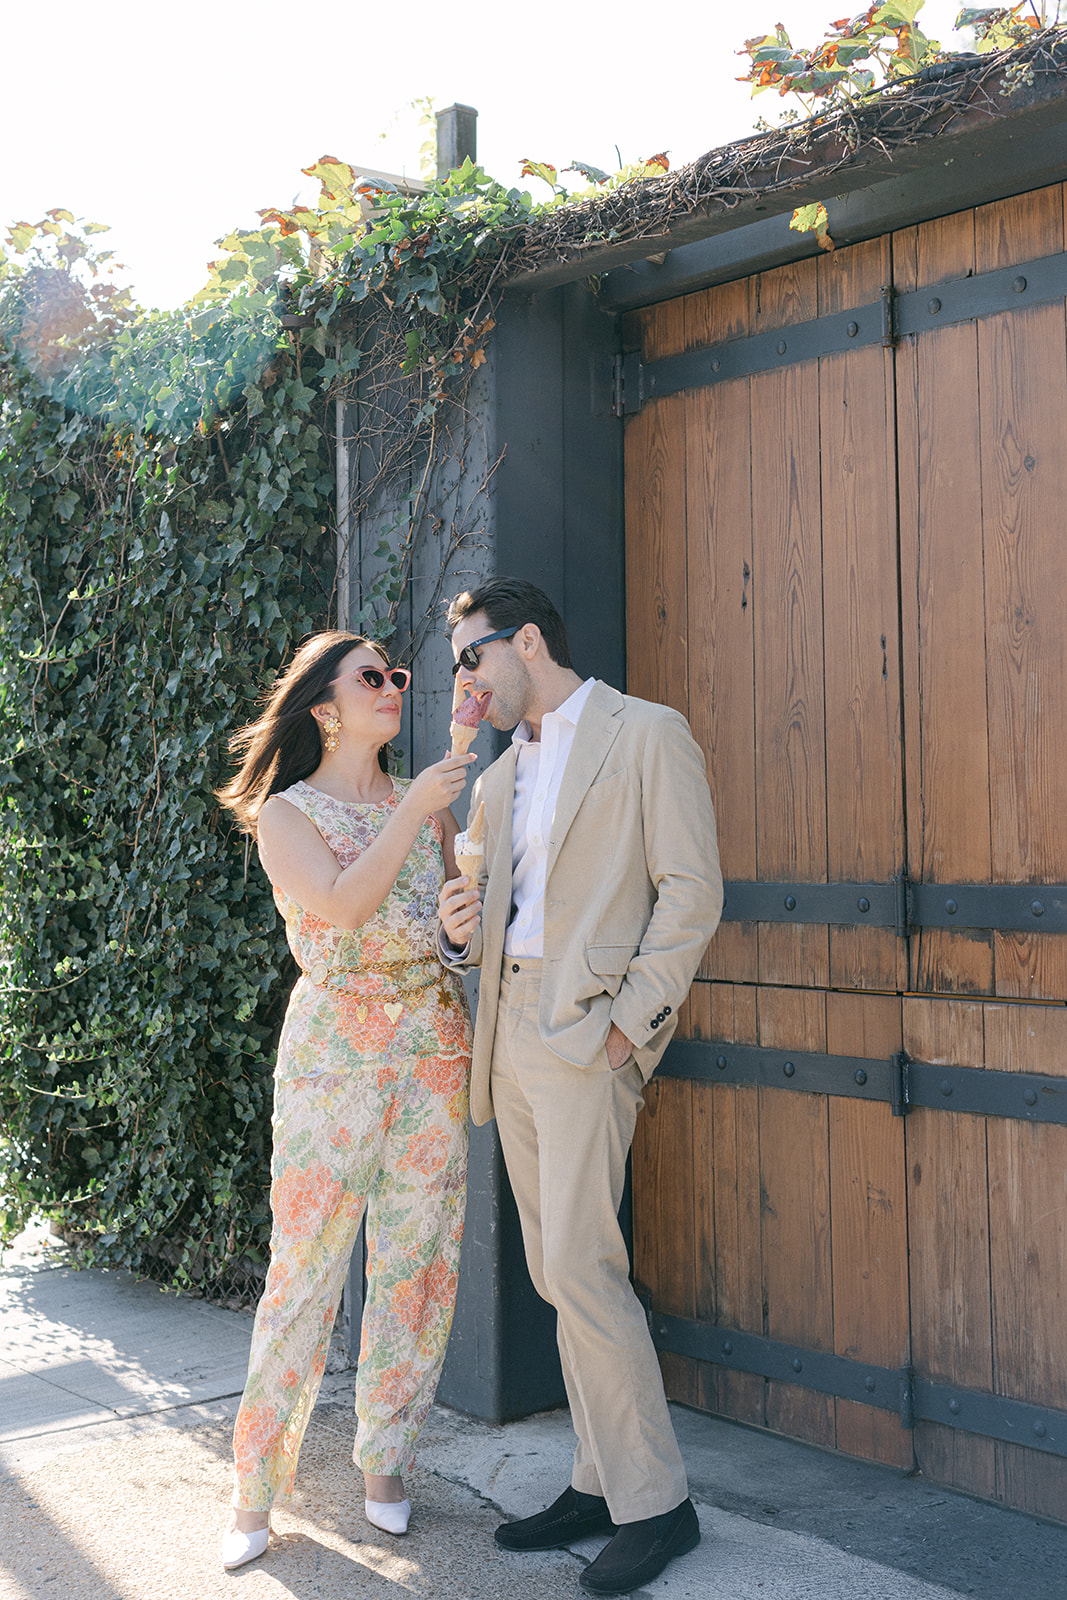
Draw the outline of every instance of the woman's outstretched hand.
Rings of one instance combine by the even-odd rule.
[[[466,768],[478,759],[472,753],[453,757],[450,753],[442,760],[427,767],[414,778],[407,791],[405,799],[410,809],[424,817],[450,807],[463,790],[466,782]]]

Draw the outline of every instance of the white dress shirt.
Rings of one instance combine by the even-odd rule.
[[[511,737],[517,753],[512,823],[512,915],[505,934],[504,949],[506,955],[521,958],[539,958],[543,956],[544,896],[549,840],[562,779],[572,747],[579,717],[595,681],[591,676],[556,710],[542,716],[540,741],[533,741],[529,724],[522,721]]]

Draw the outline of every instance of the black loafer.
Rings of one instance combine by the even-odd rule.
[[[499,1525],[494,1534],[495,1542],[505,1549],[515,1551],[538,1551],[560,1548],[586,1536],[615,1533],[605,1499],[568,1487],[550,1507],[532,1516]]]
[[[665,1514],[633,1523],[623,1524],[613,1538],[600,1554],[579,1576],[579,1585],[585,1592],[596,1595],[625,1594],[642,1587],[658,1576],[672,1559],[694,1549],[700,1539],[699,1523],[691,1500],[687,1498],[682,1504]]]

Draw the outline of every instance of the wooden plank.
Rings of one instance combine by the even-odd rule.
[[[832,1097],[828,1101],[829,1129],[834,1351],[839,1355],[898,1368],[910,1360],[907,1207],[905,1172],[904,1119],[893,1117],[889,1105]],[[826,1001],[828,1052],[885,1058],[901,1048],[900,1000],[894,996],[829,994]],[[851,1454],[905,1468],[913,1466],[913,1441],[894,1414],[840,1399],[836,1401],[837,1446]]]
[[[1064,1330],[1067,1325],[1067,1128],[991,1118],[988,1122],[989,1212],[994,1376],[995,1392],[1067,1410],[1067,1366]],[[986,1005],[984,1021],[987,1064],[995,1068],[1067,1077],[1067,1009],[1056,1007]],[[998,1497],[1033,1514],[1064,1518],[1067,1501],[1067,1461],[1015,1445],[996,1445]]]
[[[706,755],[717,820],[723,877],[745,880],[755,877],[757,794],[755,777],[754,690],[749,382],[747,378],[687,395],[686,413],[690,714],[692,728]],[[688,345],[705,345],[747,333],[749,324],[749,287],[741,281],[687,299],[686,336]],[[756,976],[756,925],[729,922],[721,926],[701,968],[703,976],[752,982]]]
[[[1063,185],[1057,184],[975,208],[974,216],[975,260],[977,272],[999,270],[1027,260],[1061,252],[1064,248]]]
[[[749,1087],[710,1086],[713,1103],[712,1195],[715,1256],[712,1277],[714,1320],[722,1325],[763,1334],[763,1303],[761,1243],[758,1091]],[[752,1424],[765,1423],[765,1382],[755,1375],[703,1367],[701,1397],[702,1408]],[[717,984],[709,986],[711,1036],[751,1044],[758,1043],[755,988]]]
[[[753,584],[754,594],[756,748],[756,790],[759,797],[757,875],[761,880],[826,881],[826,780],[817,365],[809,363],[752,379]],[[762,924],[759,931],[759,973],[761,981],[820,987],[829,980],[827,927]]]
[[[692,1119],[692,1085],[684,1079],[655,1080],[645,1089],[645,1105],[638,1118],[632,1157],[634,1224],[634,1281],[649,1293],[658,1310],[686,1317],[694,1316],[696,1274],[693,1251],[694,1229]],[[682,1357],[665,1354],[660,1357],[667,1397],[689,1404],[697,1403],[694,1363]]]
[[[1063,621],[1067,606],[1067,545],[1062,536],[1062,509],[1067,500],[1067,465],[1062,444],[1067,420],[1067,335],[1062,303],[985,318],[977,325],[981,395],[981,456],[992,815],[992,872],[996,882],[1067,882],[1067,770],[1055,731],[1067,718],[1067,651]],[[976,212],[976,265],[981,272],[1064,249],[1063,203],[1060,185]],[[996,993],[1031,998],[1067,997],[1067,937],[1007,934],[994,936]]]
[[[898,420],[905,455],[901,457],[901,557],[904,617],[913,609],[918,622],[905,639],[917,656],[905,664],[909,872],[918,880],[950,882],[988,881],[990,867],[989,762],[985,704],[985,637],[979,476],[974,469],[979,435],[977,339],[973,324],[928,332],[904,344],[898,358]],[[993,973],[991,936],[928,930],[912,941],[912,986],[919,990],[991,993]],[[970,212],[923,225],[914,231],[916,287],[931,285],[974,270],[974,223]]]
[[[750,316],[750,326],[753,333],[766,332],[776,328],[809,321],[818,315],[819,278],[817,261],[809,259],[776,268],[758,275],[749,280],[752,298]]]
[[[695,1082],[692,1086],[692,1125],[694,1224],[693,1251],[694,1273],[693,1294],[694,1314],[700,1321],[715,1322],[717,1315],[716,1273],[717,1255],[715,1200],[715,1101],[713,1085]],[[696,982],[689,1003],[689,1037],[701,1039],[712,1037],[711,986],[704,982]],[[705,1410],[716,1410],[717,1406],[708,1401],[717,1394],[717,1368],[706,1362],[694,1361],[691,1365],[691,1403]]]
[[[766,1335],[815,1350],[833,1350],[833,1295],[830,1225],[830,1186],[828,1112],[826,1096],[759,1089],[759,1105],[763,1283]],[[760,987],[757,997],[760,1045],[821,1051],[826,1049],[825,995],[817,992]],[[770,1428],[828,1446],[836,1442],[834,1398],[775,1381],[767,1384],[766,1415]]]
[[[818,316],[823,317],[876,301],[891,276],[891,240],[887,234],[877,238],[821,255],[815,262],[817,282]]]
[[[990,1391],[993,1376],[985,1118],[915,1107],[906,1118],[913,1364],[919,1376]],[[982,1005],[972,1001],[905,999],[903,1003],[903,1046],[916,1060],[981,1066],[985,1062]],[[915,1453],[922,1471],[931,1478],[990,1498],[996,1493],[996,1456],[994,1442],[937,1424],[918,1423],[915,1430]]]
[[[672,706],[688,715],[685,467],[684,450],[685,398],[679,394],[655,401],[625,423],[625,503],[627,591],[627,687],[631,693]],[[646,361],[676,352],[684,344],[684,318],[679,301],[644,312],[641,320]]]
[[[900,680],[892,374],[888,352],[873,348],[820,361],[820,426],[823,521],[823,604],[828,639],[825,657],[827,788],[827,873],[830,881],[889,881],[904,861]],[[831,932],[831,982],[836,986],[902,988],[906,980],[905,954],[892,929],[841,928]]]
[[[828,876],[831,881],[887,881],[899,871],[904,861],[896,480],[893,355],[880,347],[823,358],[820,362],[820,434],[824,618],[828,636],[825,657]],[[839,987],[903,988],[907,982],[906,950],[892,929],[843,927],[830,929],[831,983]],[[890,240],[883,237],[819,258],[819,315],[830,315],[877,300],[891,273]]]
[[[757,828],[757,877],[825,881],[825,781],[818,449],[817,363],[807,363],[776,373],[759,374],[751,380],[751,452],[753,554],[752,599],[755,663],[756,791],[760,806]],[[760,981],[806,985],[824,985],[828,977],[828,933],[826,927],[761,924],[757,938]],[[781,267],[751,280],[753,334],[812,319],[818,312],[818,267],[813,260]]]

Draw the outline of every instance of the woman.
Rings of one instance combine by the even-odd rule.
[[[368,1279],[357,1380],[355,1462],[364,1471],[367,1518],[385,1532],[405,1533],[410,1510],[402,1479],[436,1387],[452,1319],[462,1230],[466,1158],[470,1018],[461,984],[439,962],[436,941],[438,888],[455,875],[451,803],[462,790],[471,756],[445,758],[409,781],[388,776],[385,749],[398,728],[410,672],[392,667],[380,646],[355,635],[330,631],[304,644],[269,696],[262,716],[233,739],[243,765],[218,797],[254,836],[302,976],[293,990],[278,1049],[273,1124],[271,1261],[254,1328],[248,1378],[236,1422],[234,1516],[222,1542],[222,1565],[232,1569],[267,1548],[271,1504],[291,1491],[303,1434],[321,1381],[336,1311],[361,1216],[367,1214]]]

